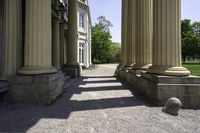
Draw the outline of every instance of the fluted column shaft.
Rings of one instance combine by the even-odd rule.
[[[25,50],[24,67],[19,70],[19,74],[43,74],[52,73],[56,72],[56,69],[52,67],[52,53],[51,38],[52,40],[51,33],[51,0],[26,0],[26,6],[25,35]]]
[[[126,16],[125,21],[126,19],[125,24],[125,38],[126,50],[125,54],[126,52],[126,61],[125,66],[128,67],[132,67],[135,63],[135,26],[136,22],[135,18],[136,12],[135,8],[136,4],[136,0],[128,0],[126,7],[127,12],[125,18]]]
[[[69,7],[68,11],[69,9],[68,24],[68,43],[67,41],[68,46],[67,57],[68,57],[67,62],[68,60],[67,64],[70,65],[78,65],[78,51],[77,36],[78,36],[77,31],[77,24],[78,26],[77,21],[77,0],[69,0],[68,2],[69,6],[67,7]]]
[[[181,66],[182,65],[181,60],[181,17],[180,12],[181,0],[154,0],[153,4],[154,6],[154,15],[153,13],[154,19],[154,26],[153,49],[153,65],[150,69],[149,71],[150,73],[179,76],[186,76],[190,74],[188,70]]]
[[[126,44],[125,40],[126,34],[126,21],[127,7],[128,3],[127,5],[128,0],[122,0],[122,10],[121,14],[122,12],[122,16],[121,19],[122,17],[121,22],[121,59],[120,66],[124,66],[126,61]]]
[[[135,69],[148,69],[152,62],[152,52],[151,54],[152,49],[153,33],[153,0],[137,0],[136,5],[137,5],[136,8],[136,29],[137,32],[136,37],[136,58],[136,63],[134,66]]]
[[[65,56],[64,53],[64,38],[65,40],[64,33],[64,23],[60,23],[60,29],[59,27],[60,31],[60,64],[61,66],[65,64],[64,57]]]
[[[8,76],[16,74],[17,68],[19,67],[20,63],[20,51],[22,40],[21,36],[22,34],[22,24],[21,17],[22,13],[21,6],[21,0],[5,0],[4,2],[4,6],[5,10],[4,11],[5,33],[5,44],[3,50],[3,66],[2,75],[1,79],[6,80]]]
[[[60,24],[59,20],[55,19],[53,21],[53,29],[52,36],[53,50],[53,66],[58,69],[60,68],[60,37],[59,28]]]

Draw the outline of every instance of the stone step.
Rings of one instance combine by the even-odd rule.
[[[9,84],[6,82],[0,82],[0,93],[3,93],[9,90]]]

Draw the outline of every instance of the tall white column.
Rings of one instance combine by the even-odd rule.
[[[153,32],[153,0],[137,0],[136,5],[137,5],[136,8],[136,29],[137,32],[136,37],[136,52],[135,50],[136,56],[136,63],[133,68],[138,69],[147,69],[151,66],[152,60],[152,50]]]
[[[68,44],[67,42],[68,46],[67,57],[68,57],[67,62],[68,60],[67,64],[70,65],[78,65],[78,52],[77,37],[78,37],[77,30],[77,0],[70,0],[68,1],[69,7],[68,5],[69,10],[68,15],[69,13],[68,20],[69,20],[68,23]]]
[[[52,57],[53,55],[53,66],[58,69],[60,68],[60,35],[59,30],[60,26],[59,28],[60,23],[58,19],[54,19],[53,22],[53,29],[52,36],[53,50]]]
[[[135,13],[136,0],[128,0],[128,2],[126,4],[126,8],[124,8],[128,11],[127,12],[125,16],[126,17],[125,20],[126,20],[125,23],[125,37],[126,51],[125,53],[126,57],[126,61],[125,66],[129,68],[130,67],[132,67],[135,63],[135,26],[136,22],[135,18],[136,12]]]
[[[64,59],[65,65],[67,62],[67,57],[68,59],[67,54],[68,45],[67,47],[68,43],[67,45],[68,40],[67,35],[67,29],[65,29],[64,34],[64,41],[65,39],[64,48]],[[68,24],[65,24],[65,27],[68,27],[66,25]]]
[[[64,45],[65,41],[64,32],[64,23],[60,23],[60,29],[59,27],[60,35],[60,64],[62,67],[65,63],[64,59],[65,61],[64,57],[65,58],[64,52],[65,53],[64,51],[65,49],[64,50],[65,46],[64,48],[65,43]]]
[[[53,73],[57,71],[53,66],[52,68],[52,51],[51,38],[52,40],[51,33],[51,0],[26,0],[26,6],[25,35],[25,48],[24,67],[19,70],[18,73],[21,74],[26,74],[30,75],[43,74]]]
[[[126,19],[128,0],[122,0],[122,10],[121,15],[122,13],[121,17],[122,15],[121,24],[121,59],[120,66],[124,66],[126,61],[126,44],[125,40],[126,34]]]
[[[20,50],[22,43],[22,24],[21,17],[22,15],[21,0],[4,0],[4,9],[5,7],[4,13],[5,33],[5,43],[3,51],[3,58],[4,56],[2,75],[1,79],[6,80],[7,78],[7,76],[14,75],[16,74],[17,69],[19,66]]]
[[[181,0],[154,0],[154,15],[153,13],[154,19],[154,26],[153,49],[153,56],[152,61],[153,59],[153,65],[148,72],[151,73],[168,75],[177,76],[188,76],[190,73],[186,68],[182,67],[181,58],[181,13],[180,15],[181,7],[180,9],[181,4]]]

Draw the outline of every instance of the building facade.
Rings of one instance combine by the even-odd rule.
[[[82,0],[0,0],[0,78],[3,81],[8,81],[9,85],[6,86],[9,87],[7,95],[7,99],[11,101],[20,102],[51,104],[64,90],[64,83],[66,74],[76,77],[81,75],[81,66],[88,67],[91,63],[91,26],[89,9],[87,0]],[[116,75],[132,84],[139,89],[151,100],[160,105],[164,104],[169,97],[178,97],[183,103],[183,108],[200,108],[200,77],[190,76],[190,72],[182,66],[181,59],[181,21],[180,16],[181,0],[122,0],[122,39],[121,62],[116,71]],[[3,92],[5,89],[5,82],[0,82],[3,86]]]
[[[78,43],[79,51],[78,49],[79,57],[79,61],[80,65],[87,68],[92,64],[91,61],[91,25],[92,27],[91,22],[89,7],[88,2],[87,0],[79,0],[78,3]]]
[[[91,63],[90,58],[91,60],[91,24],[89,7],[87,0],[84,1],[72,0],[0,0],[1,9],[0,10],[0,73],[1,85],[9,81],[9,98],[13,101],[37,103],[38,102],[48,104],[52,102],[57,96],[63,92],[63,86],[65,78],[65,75],[70,75],[74,77],[80,76],[81,72],[81,66],[89,67]],[[84,14],[80,24],[84,24],[82,29],[80,31],[79,18],[79,13]],[[82,50],[78,47],[82,44]]]

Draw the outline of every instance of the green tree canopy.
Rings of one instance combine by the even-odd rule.
[[[195,59],[197,56],[199,52],[198,43],[199,37],[198,39],[198,34],[197,34],[199,30],[197,27],[198,27],[198,24],[194,23],[192,25],[191,20],[187,19],[183,20],[182,19],[181,26],[182,33],[181,31],[182,41],[182,53],[183,63],[185,63],[186,59]]]
[[[98,22],[98,23],[94,24],[96,25],[92,27],[92,59],[93,63],[106,63],[110,53],[112,47],[112,43],[111,38],[112,38],[109,30],[112,25],[110,21],[105,18],[107,17],[103,16],[101,16],[97,18]]]

